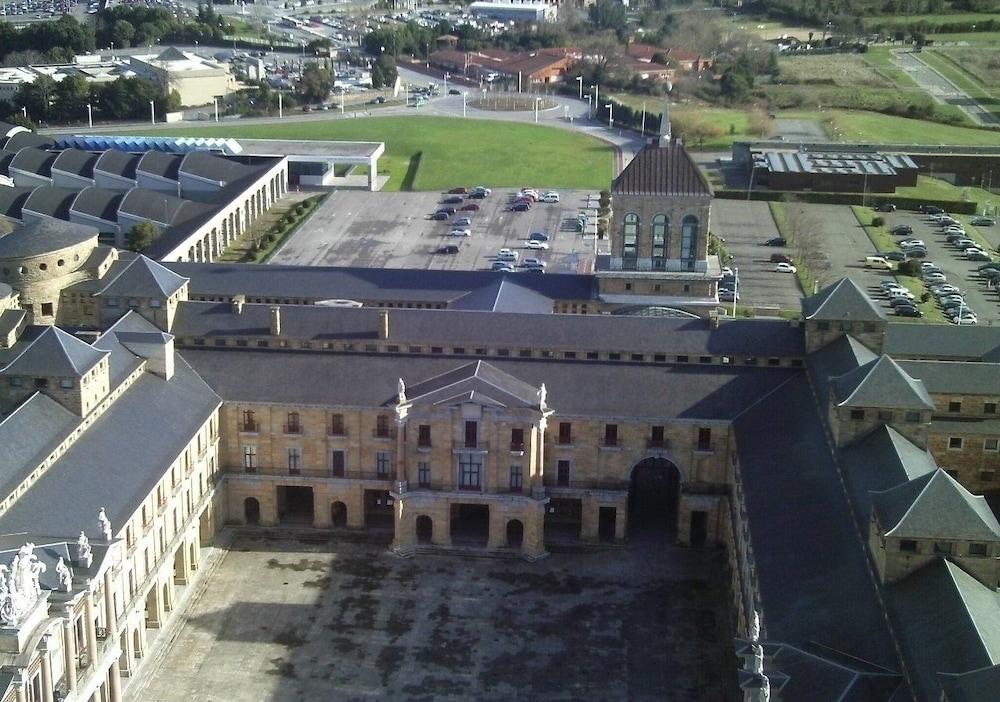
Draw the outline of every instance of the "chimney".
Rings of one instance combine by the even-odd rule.
[[[388,340],[389,336],[389,311],[384,309],[379,311],[379,340]]]
[[[155,332],[122,333],[118,337],[121,344],[137,355],[147,359],[147,370],[168,380],[172,378],[174,371],[174,336],[165,333]]]
[[[720,324],[720,317],[718,312],[713,310],[709,312],[709,318],[710,328],[714,330],[719,328]]]
[[[280,311],[280,306],[272,305],[270,308],[270,332],[272,336],[280,336],[281,332]]]
[[[233,297],[232,301],[231,310],[234,314],[238,315],[242,314],[244,303],[245,305],[245,296],[242,294],[238,294]]]

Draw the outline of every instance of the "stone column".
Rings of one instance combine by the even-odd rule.
[[[121,680],[118,660],[116,657],[109,670],[109,696],[110,702],[122,702]]]
[[[533,501],[524,514],[524,530],[522,546],[522,553],[527,560],[532,561],[538,560],[548,555],[544,546],[544,518],[547,500]]]
[[[492,550],[497,550],[506,546],[506,516],[500,509],[498,505],[492,504],[488,506],[489,510],[489,527],[487,549]]]
[[[98,657],[95,623],[94,590],[90,590],[84,598],[86,623],[85,628],[89,657],[89,665],[95,665]]]
[[[63,622],[63,646],[65,661],[65,675],[68,689],[71,693],[75,691],[77,687],[77,662],[75,636],[73,617],[72,612],[69,612],[70,620]]]
[[[444,506],[436,513],[432,513],[432,544],[439,546],[448,547],[452,546],[451,537],[450,524],[451,506],[449,502],[442,500]]]
[[[364,488],[360,485],[353,485],[348,488],[348,492],[346,496],[347,516],[347,525],[349,529],[358,530],[363,530],[365,526],[364,503]]]
[[[331,525],[331,505],[332,499],[328,492],[317,485],[313,487],[314,507],[314,521],[313,526],[316,528],[329,528]]]
[[[41,664],[42,702],[53,702],[53,685],[50,656],[48,648],[48,643],[49,635],[45,636],[46,646],[42,649]]]
[[[104,591],[105,615],[106,625],[110,636],[117,630],[117,614],[115,610],[115,600],[114,596],[115,592],[111,569],[109,568],[104,575]]]
[[[620,501],[616,508],[615,531],[615,538],[616,542],[624,542],[626,538],[627,522],[627,498]]]
[[[539,420],[534,432],[535,436],[536,450],[534,451],[535,457],[535,466],[530,478],[531,483],[530,485],[532,494],[541,494],[544,490],[544,476],[545,454],[544,441],[545,443],[545,432],[547,425],[547,418],[543,415]]]
[[[405,485],[406,480],[405,442],[404,437],[406,422],[405,416],[397,416],[396,421],[396,454],[395,459],[396,465],[395,467],[396,481],[401,484]]]
[[[377,162],[375,158],[370,157],[369,162],[368,187],[369,191],[373,192],[377,190]]]
[[[580,537],[582,541],[595,542],[598,540],[599,527],[599,506],[593,497],[585,497],[581,499],[581,530]]]
[[[16,680],[12,683],[15,689],[15,698],[16,702],[27,702],[27,698],[25,690],[25,682],[22,680]]]

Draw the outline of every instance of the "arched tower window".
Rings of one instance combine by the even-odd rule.
[[[637,214],[633,213],[629,213],[625,215],[623,223],[623,247],[622,251],[623,265],[626,267],[634,268],[638,257],[638,242],[639,218]]]
[[[654,259],[666,257],[669,234],[669,219],[667,215],[661,214],[653,216],[652,223],[652,256]]]
[[[683,218],[682,225],[680,259],[692,266],[697,255],[698,235],[699,222],[697,217],[693,215],[688,215]]]

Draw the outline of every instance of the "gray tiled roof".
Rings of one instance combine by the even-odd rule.
[[[420,404],[440,404],[444,402],[455,402],[459,397],[471,398],[474,394],[493,400],[489,404],[500,404],[504,406],[518,405],[538,408],[537,388],[502,370],[491,364],[481,361],[474,361],[434,377],[419,382],[406,390],[407,398],[412,402]]]
[[[98,230],[92,227],[68,222],[45,219],[41,219],[18,226],[9,234],[0,238],[0,258],[19,258],[40,255],[85,242],[92,239],[96,241]]]
[[[46,149],[51,147],[55,144],[51,138],[41,136],[33,132],[19,132],[8,138],[3,149],[16,151],[27,148],[32,148],[38,150]]]
[[[956,565],[940,557],[889,588],[887,598],[905,654],[911,660],[910,671],[916,682],[923,690],[925,699],[936,699],[940,692],[939,673],[962,673],[996,664],[1000,659],[1000,593],[983,585]]]
[[[9,169],[18,169],[30,173],[45,177],[51,176],[51,167],[57,157],[57,154],[38,148],[25,148],[20,150],[8,166]]]
[[[71,205],[79,193],[76,189],[63,187],[49,186],[42,186],[36,188],[23,204],[22,209],[63,220],[68,222]]]
[[[66,149],[59,154],[52,165],[52,169],[61,171],[88,178],[92,178],[95,163],[99,157],[99,154],[77,149]]]
[[[891,489],[873,494],[872,498],[873,508],[886,535],[902,538],[973,540],[1000,540],[1000,526],[983,496],[974,496],[944,471],[939,469]]]
[[[148,329],[151,325],[136,312],[129,311],[118,320],[94,342],[94,347],[110,352],[109,369],[111,387],[115,387],[141,364],[141,359],[127,347],[121,337],[129,334],[133,328]]]
[[[21,324],[27,315],[26,311],[22,309],[7,309],[0,312],[0,336],[6,337],[9,334]],[[5,287],[10,287],[5,284],[1,284]]]
[[[182,154],[173,154],[150,150],[143,154],[140,158],[136,168],[136,173],[143,173],[173,180],[177,180],[179,166],[184,157]]]
[[[100,171],[127,179],[134,180],[138,163],[141,156],[140,154],[134,154],[116,149],[107,149],[98,159],[94,167],[95,171]]]
[[[97,295],[129,297],[168,297],[182,288],[187,280],[145,256],[139,255],[112,278],[108,279],[104,288]]]
[[[117,223],[118,208],[126,193],[122,191],[91,186],[82,189],[72,206],[72,212],[92,216],[113,223]]]
[[[61,443],[72,433],[82,420],[50,397],[37,391],[0,422],[0,444],[3,448],[3,459],[0,463],[0,499],[4,499]]]
[[[173,377],[168,381],[151,373],[143,373],[1,517],[0,531],[30,531],[43,533],[72,534],[93,524],[99,509],[105,507],[114,529],[118,529],[138,508],[196,432],[219,406],[220,399],[181,358],[177,358]]]
[[[839,321],[860,321],[885,322],[885,317],[882,311],[858,285],[848,278],[843,278],[814,295],[803,299],[802,304],[803,318],[808,319]]]
[[[735,320],[712,329],[709,320],[592,315],[549,315],[541,325],[537,314],[437,310],[387,309],[389,317],[389,344],[423,343],[445,347],[466,346],[472,347],[569,349],[578,352],[582,358],[585,351],[623,351],[649,354],[664,353],[671,362],[674,354],[687,354],[695,363],[701,355],[772,357],[800,357],[803,352],[801,331],[781,321]],[[282,335],[289,338],[322,340],[345,339],[372,340],[378,335],[380,309],[370,308],[347,309],[308,305],[282,305],[281,310]],[[230,303],[180,302],[172,331],[179,337],[210,337],[230,335],[270,335],[270,310],[267,304],[246,304],[241,314],[232,313]]]
[[[98,349],[54,326],[47,328],[36,338],[12,361],[0,371],[7,375],[77,377],[82,377],[108,353]]]
[[[515,282],[507,275],[502,275],[494,282],[471,292],[453,301],[448,308],[452,310],[473,310],[503,312],[514,312],[548,314],[553,312],[553,301],[550,297],[524,287]]]
[[[11,162],[16,155],[17,151],[0,150],[0,175],[9,175],[9,166]]]
[[[949,673],[939,674],[939,682],[948,702],[996,702],[997,692],[1000,688],[1000,664],[959,674]]]
[[[713,193],[710,184],[682,145],[675,142],[666,147],[647,146],[638,152],[612,183],[612,192],[616,194],[649,195],[671,195],[712,197]]]
[[[1000,395],[1000,364],[975,362],[935,361],[904,361],[899,362],[900,367],[909,375],[922,381],[929,392],[937,394],[972,395]]]
[[[883,355],[878,359],[836,378],[832,382],[835,399],[838,405],[843,407],[933,410],[935,406],[922,382],[911,377],[891,357]]]
[[[13,219],[21,220],[23,205],[35,188],[34,187],[17,186],[13,187],[0,187],[0,214]]]
[[[1000,326],[971,325],[909,324],[888,324],[884,340],[883,351],[896,358],[956,360],[980,360],[990,362],[1000,362]]]
[[[131,188],[121,202],[119,208],[121,212],[135,217],[169,225],[174,221],[181,209],[187,201],[169,194],[143,188]]]
[[[228,159],[205,151],[191,151],[185,155],[179,166],[179,173],[189,175],[224,184],[234,181],[252,173],[256,173],[258,169],[254,167],[244,165],[235,160]]]
[[[732,418],[796,372],[784,369],[707,366],[655,366],[591,362],[490,360],[489,364],[535,388],[545,383],[548,390],[548,404],[564,416],[622,416],[654,418],[672,417],[707,420]],[[226,401],[357,407],[379,407],[396,397],[398,377],[408,385],[414,385],[465,366],[469,358],[382,354],[349,354],[268,350],[206,349],[184,349],[179,352]],[[643,388],[642,392],[609,392],[609,388]],[[336,378],[338,382],[315,382],[323,378]]]

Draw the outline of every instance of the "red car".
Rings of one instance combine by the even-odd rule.
[[[479,205],[473,203],[469,203],[462,207],[460,211],[477,211],[480,209]]]
[[[781,263],[792,264],[793,262],[792,258],[787,255],[783,254],[772,254],[770,257],[770,263]]]
[[[448,194],[457,195],[464,195],[468,193],[467,188],[463,187],[457,187],[448,191]]]

